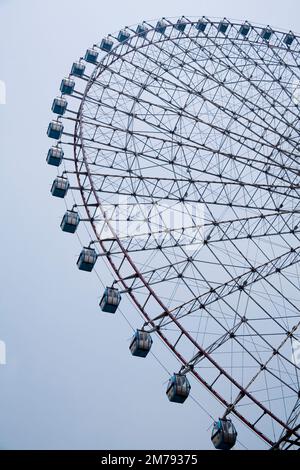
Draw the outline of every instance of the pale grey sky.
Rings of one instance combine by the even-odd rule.
[[[135,0],[98,1],[46,0],[0,0],[0,33],[1,57],[0,80],[6,81],[7,103],[0,106],[1,177],[1,202],[0,339],[7,343],[7,366],[0,366],[0,449],[91,448],[180,448],[184,449],[211,448],[209,429],[211,420],[193,400],[188,400],[184,406],[171,405],[165,397],[167,374],[152,356],[143,361],[131,357],[128,348],[131,331],[120,312],[116,317],[101,315],[98,305],[101,288],[96,275],[79,272],[76,267],[76,258],[80,248],[77,238],[62,233],[58,225],[65,208],[62,202],[51,197],[49,192],[54,173],[44,162],[49,143],[46,134],[52,100],[58,91],[61,78],[69,72],[72,62],[83,54],[86,48],[110,32],[116,31],[126,25],[164,16],[179,16],[183,15],[234,18],[300,31],[299,1],[293,0],[280,1],[268,0],[237,1],[153,0],[146,2]],[[211,408],[213,402],[197,384],[193,384],[193,394],[204,407]],[[175,364],[161,345],[155,343],[154,352],[172,368]],[[133,307],[123,301],[122,310]],[[99,273],[105,277],[107,273],[98,266]],[[249,435],[241,431],[244,443]],[[214,403],[216,416],[219,409]],[[254,442],[250,436],[249,447]]]

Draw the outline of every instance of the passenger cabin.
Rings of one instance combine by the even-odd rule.
[[[291,46],[295,38],[294,34],[292,33],[288,33],[283,40],[284,44],[288,46]]]
[[[168,399],[172,402],[180,403],[184,403],[187,398],[189,395],[191,387],[189,382],[186,376],[182,374],[174,374],[170,379],[168,385],[166,393],[168,397]]]
[[[100,46],[100,49],[106,52],[110,52],[112,50],[113,44],[113,40],[107,37],[107,38],[102,39]]]
[[[76,230],[79,224],[80,220],[79,214],[75,211],[71,210],[68,210],[64,215],[61,222],[60,226],[62,230],[62,231],[70,233],[75,233]]]
[[[183,19],[178,19],[176,25],[175,23],[174,28],[183,33],[184,32],[187,25],[187,22]]]
[[[86,53],[85,54],[85,58],[86,62],[93,64],[96,64],[97,62],[98,56],[98,52],[96,50],[92,49],[87,49]]]
[[[231,420],[224,418],[220,418],[218,421],[214,422],[211,438],[212,442],[217,450],[229,450],[235,445],[237,437],[237,432]]]
[[[63,115],[65,112],[67,108],[67,101],[63,98],[57,97],[59,98],[55,98],[52,105],[52,109],[53,113],[60,115]]]
[[[120,42],[124,42],[128,41],[128,40],[130,37],[130,33],[125,29],[121,29],[121,31],[119,31],[118,37],[118,41]]]
[[[51,190],[52,195],[56,197],[63,198],[65,197],[69,188],[69,182],[67,178],[62,177],[58,177],[53,181],[52,185]]]
[[[125,42],[129,39],[130,35],[130,33],[124,29],[119,31],[118,36],[117,38],[120,43]]]
[[[273,33],[273,31],[269,28],[264,28],[261,33],[261,36],[265,41],[269,41],[270,40]]]
[[[242,24],[239,31],[242,36],[246,37],[248,34],[250,30],[250,25],[246,23]]]
[[[207,22],[203,20],[199,20],[195,25],[195,28],[200,32],[204,32],[206,28],[207,24]]]
[[[47,133],[48,137],[49,137],[56,140],[60,139],[61,135],[62,135],[63,129],[64,127],[62,123],[58,121],[53,121],[49,123]]]
[[[146,26],[142,24],[139,24],[136,29],[136,34],[137,32],[138,36],[143,37],[145,38],[148,32],[148,30]]]
[[[77,261],[77,265],[79,269],[84,271],[91,272],[97,260],[97,255],[96,251],[92,248],[83,248],[79,256]]]
[[[218,30],[218,31],[222,33],[222,34],[226,34],[229,24],[227,21],[222,21],[219,23]]]
[[[137,330],[134,335],[130,344],[129,348],[133,356],[141,357],[145,358],[149,352],[153,343],[150,333],[147,332],[142,330]]]
[[[161,20],[159,20],[156,25],[155,27],[155,31],[161,34],[164,34],[166,30],[166,28],[167,26],[165,21]]]
[[[61,83],[60,88],[61,93],[66,95],[70,95],[73,93],[75,86],[75,82],[74,80],[69,78],[64,78]]]
[[[77,77],[82,77],[85,71],[85,65],[83,63],[79,62],[74,62],[72,66],[71,73],[73,75]]]
[[[52,146],[48,151],[47,158],[46,160],[49,165],[56,166],[56,167],[60,166],[61,163],[64,155],[64,151],[60,147]]]
[[[102,310],[102,311],[110,313],[115,313],[119,305],[121,300],[121,296],[119,290],[115,288],[111,287],[106,287],[106,288],[102,297],[99,304]]]

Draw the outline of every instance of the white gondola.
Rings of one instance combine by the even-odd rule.
[[[68,78],[64,78],[61,83],[60,88],[60,90],[62,94],[70,95],[73,93],[75,86],[75,81],[72,79]]]
[[[288,45],[286,46],[291,46],[295,38],[295,35],[293,33],[290,33],[286,34],[286,35],[283,40],[284,44]]]
[[[244,25],[241,25],[239,32],[242,36],[246,37],[250,31],[251,27],[250,24],[246,23],[242,24]]]
[[[86,68],[84,64],[80,62],[74,62],[72,66],[71,73],[73,75],[77,77],[82,77],[85,71],[85,67]]]
[[[97,62],[98,56],[98,52],[96,50],[92,49],[87,49],[86,53],[85,54],[85,58],[86,62],[93,64],[96,64]]]
[[[59,140],[62,134],[64,127],[62,123],[58,121],[51,121],[48,126],[47,133],[48,137],[53,138],[51,139]]]
[[[103,38],[100,44],[100,49],[106,52],[110,52],[112,50],[113,44],[113,40],[112,40],[109,38]]]
[[[231,420],[224,418],[220,418],[218,421],[214,422],[211,438],[212,442],[217,450],[229,450],[235,445],[237,437],[237,432]]]
[[[119,290],[116,288],[110,287],[106,287],[106,288],[102,297],[100,301],[100,306],[102,310],[102,311],[110,313],[115,313],[119,305],[121,300],[121,296]]]
[[[83,248],[78,258],[77,263],[78,269],[84,271],[91,272],[97,260],[97,255],[96,251],[92,248],[85,248],[87,247]]]
[[[221,21],[218,26],[218,31],[222,33],[222,34],[226,34],[229,24],[227,21]]]
[[[166,393],[168,397],[168,398],[171,402],[180,403],[184,403],[187,398],[189,395],[191,387],[189,382],[186,376],[182,374],[175,373],[169,380],[169,381]]]
[[[65,197],[69,188],[69,182],[67,178],[61,177],[57,177],[53,182],[51,189],[51,192],[54,197],[63,198]]]
[[[75,233],[76,230],[79,224],[80,220],[79,214],[75,211],[71,210],[68,210],[64,215],[61,222],[60,226],[62,230],[62,231],[70,233]]]
[[[130,344],[129,348],[133,356],[141,357],[145,358],[148,354],[151,348],[153,341],[151,337],[150,333],[147,332],[142,330],[137,330],[134,335]]]
[[[200,20],[195,24],[195,28],[200,32],[204,32],[206,28],[207,24],[208,23],[204,20]]]
[[[175,25],[174,23],[174,28],[183,33],[184,32],[187,25],[187,21],[183,19],[178,19],[176,23]]]
[[[56,167],[60,166],[61,163],[64,155],[64,152],[62,148],[56,146],[52,146],[48,151],[47,158],[46,160],[49,165],[58,166]]]
[[[65,112],[67,108],[67,102],[65,99],[65,98],[64,98],[59,97],[55,98],[52,105],[52,109],[53,113],[60,115],[63,115]]]
[[[264,28],[261,33],[261,37],[266,41],[269,41],[270,40],[273,33],[274,32],[270,29],[272,28],[266,27],[268,28]]]
[[[164,34],[166,30],[167,26],[167,23],[163,20],[159,20],[156,25],[155,27],[155,31],[161,34]]]
[[[130,33],[125,29],[121,30],[120,30],[117,38],[119,42],[124,43],[122,42],[126,42],[129,39],[130,35]]]
[[[136,29],[136,32],[138,36],[143,37],[145,38],[148,32],[148,28],[144,25],[143,24],[139,24]]]

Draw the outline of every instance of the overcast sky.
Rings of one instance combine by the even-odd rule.
[[[215,0],[206,1],[194,0],[109,1],[89,0],[80,1],[68,0],[0,0],[0,79],[6,83],[6,105],[0,105],[1,179],[1,199],[0,340],[5,341],[7,349],[7,366],[0,366],[0,449],[91,448],[103,449],[116,448],[180,448],[184,449],[211,448],[209,429],[212,419],[191,399],[182,407],[167,402],[165,391],[168,374],[152,355],[144,361],[131,357],[128,349],[131,330],[121,314],[133,306],[124,301],[117,316],[100,315],[98,303],[102,288],[96,275],[79,272],[75,265],[80,246],[77,238],[61,232],[59,224],[65,208],[62,201],[51,197],[49,193],[55,171],[44,162],[49,144],[46,134],[52,100],[58,91],[61,78],[67,74],[73,61],[84,54],[85,49],[110,32],[114,32],[127,25],[164,16],[189,16],[228,17],[300,31],[299,0],[254,0],[250,2]],[[193,384],[193,395],[202,406],[213,411],[213,416],[218,416],[219,407],[197,384]],[[154,344],[154,352],[171,372],[174,362],[162,346]],[[247,432],[241,431],[243,443],[260,446]],[[104,283],[109,282],[107,271],[99,263],[98,272]]]

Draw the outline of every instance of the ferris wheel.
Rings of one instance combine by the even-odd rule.
[[[243,22],[182,17],[142,23],[134,27],[127,27],[95,44],[72,66],[70,74],[62,80],[59,96],[53,100],[52,110],[57,116],[49,125],[47,135],[56,141],[47,154],[47,163],[60,168],[51,188],[52,196],[66,198],[67,208],[61,223],[62,231],[75,233],[79,225],[86,224],[91,234],[80,254],[77,263],[79,270],[91,271],[99,257],[106,261],[111,273],[111,283],[101,295],[100,307],[104,312],[115,313],[124,295],[131,300],[142,317],[129,346],[134,356],[146,357],[155,341],[161,339],[178,360],[178,370],[170,378],[166,392],[170,402],[183,403],[190,394],[192,376],[222,405],[223,414],[215,417],[211,440],[217,449],[230,449],[236,444],[238,427],[246,426],[269,449],[297,449],[300,442],[300,268],[299,218],[300,172],[299,120],[300,86],[300,37],[293,33]]]

